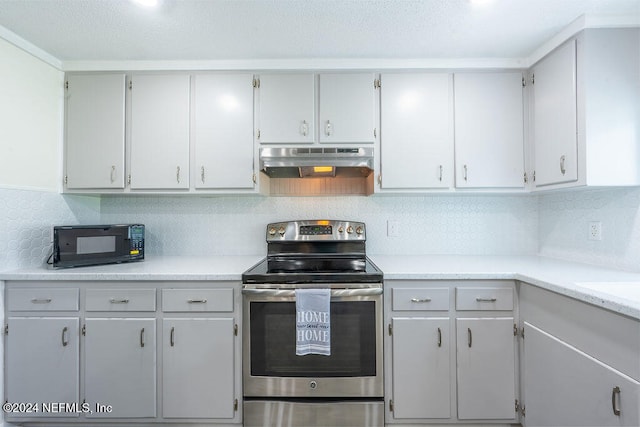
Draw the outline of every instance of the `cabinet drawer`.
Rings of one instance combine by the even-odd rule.
[[[166,289],[162,291],[162,310],[165,312],[232,312],[234,307],[233,300],[233,289],[226,288],[224,289]]]
[[[31,288],[29,289],[8,289],[7,296],[7,306],[9,311],[77,311],[79,308],[79,289],[60,289],[38,288]]]
[[[397,311],[404,311],[408,310],[415,311],[445,311],[449,310],[449,288],[394,288],[392,291],[392,310]]]
[[[464,288],[458,287],[456,290],[456,310],[486,310],[509,311],[513,310],[514,305],[513,298],[513,288]]]
[[[155,289],[88,289],[85,296],[86,306],[86,311],[139,311],[152,312],[156,310],[156,293]]]

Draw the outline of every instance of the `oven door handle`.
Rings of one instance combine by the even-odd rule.
[[[373,296],[380,295],[384,292],[382,288],[357,288],[353,289],[331,289],[331,297]],[[291,289],[275,289],[253,288],[246,288],[241,290],[244,295],[253,295],[269,297],[295,297],[295,290]]]

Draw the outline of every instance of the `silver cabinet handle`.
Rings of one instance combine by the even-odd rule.
[[[613,414],[617,416],[621,416],[621,411],[619,407],[617,405],[616,399],[616,395],[618,395],[619,396],[621,391],[619,386],[615,386],[612,391],[612,404]]]
[[[566,160],[566,156],[564,155],[563,154],[560,158],[560,170],[563,176],[566,172],[565,162]]]
[[[332,125],[330,122],[330,120],[327,120],[326,123],[325,128],[325,132],[326,136],[331,136],[332,134]]]
[[[180,166],[177,166],[176,173],[176,177],[177,183],[180,183]]]
[[[439,181],[442,182],[443,176],[443,166],[441,165],[439,165]]]
[[[207,299],[189,299],[187,302],[190,304],[196,304],[194,303],[202,304],[207,302]]]
[[[47,304],[52,302],[52,299],[48,298],[35,298],[30,301],[34,304]]]
[[[379,185],[381,186],[382,182],[382,178],[380,173],[378,176],[378,180],[377,180]]]
[[[203,165],[201,168],[201,182],[204,183],[205,183],[205,169]]]
[[[468,347],[471,348],[472,346],[472,333],[470,328],[468,328]]]
[[[303,120],[301,125],[300,128],[300,132],[303,136],[307,136],[309,128],[308,123],[307,124],[306,120]]]
[[[411,298],[411,302],[418,303],[430,302],[433,300],[430,298]]]
[[[64,327],[62,331],[61,339],[62,341],[62,346],[65,347],[69,344],[67,336],[68,331],[68,327]]]
[[[140,332],[140,347],[144,347],[145,345],[145,341],[144,337],[145,333],[145,328],[142,328]]]
[[[110,178],[110,182],[113,183],[114,183],[115,179],[115,175],[116,169],[115,165],[112,165],[111,167]]]
[[[498,300],[494,297],[490,298],[485,298],[477,297],[476,300],[478,302],[495,302]]]
[[[442,345],[442,335],[441,328],[438,328],[438,347],[441,347]]]
[[[170,346],[173,347],[174,347],[175,343],[174,336],[175,338],[175,327],[172,327],[170,333]]]
[[[111,298],[110,301],[110,303],[115,304],[125,304],[129,303],[129,299],[119,299]]]
[[[467,181],[468,179],[468,169],[466,164],[464,165],[463,166],[463,177],[464,181]]]

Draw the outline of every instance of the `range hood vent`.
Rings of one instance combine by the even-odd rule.
[[[318,177],[353,177],[364,178],[370,175],[373,170],[373,147],[358,148],[302,147],[295,147],[277,148],[269,147],[260,149],[260,170],[272,178],[295,178]]]

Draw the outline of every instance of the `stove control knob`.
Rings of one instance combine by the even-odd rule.
[[[280,227],[278,230],[278,233],[281,235],[279,236],[284,236],[285,232],[285,228],[284,227]]]
[[[339,226],[338,231],[338,233],[342,234],[344,231],[344,230],[343,226]]]
[[[316,389],[317,387],[317,382],[312,380],[312,381],[309,382],[309,387],[312,389]]]
[[[268,232],[270,236],[274,236],[276,233],[276,229],[274,227],[270,227],[272,228],[269,228]]]
[[[352,226],[348,226],[347,231],[348,234],[352,234],[353,232],[354,231]]]
[[[359,225],[356,229],[356,234],[361,235],[362,235],[364,231],[362,227],[360,226]]]

